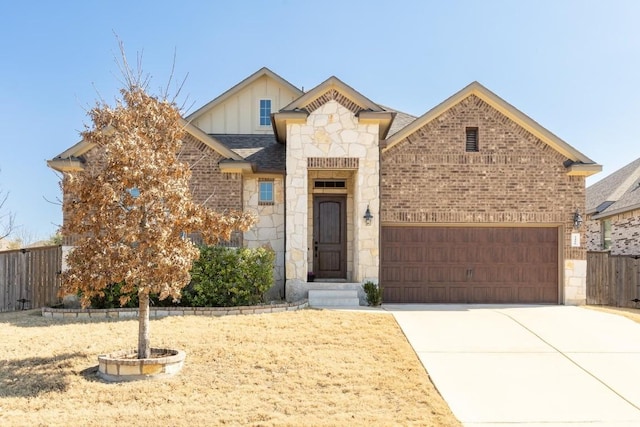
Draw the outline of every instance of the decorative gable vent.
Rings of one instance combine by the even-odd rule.
[[[466,152],[479,152],[478,143],[478,127],[466,127]]]

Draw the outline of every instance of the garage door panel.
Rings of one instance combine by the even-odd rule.
[[[385,290],[385,302],[431,302],[454,303],[458,302],[499,303],[534,303],[539,302],[558,303],[558,229],[539,227],[513,228],[508,227],[494,228],[472,227],[383,227],[381,246],[381,283],[392,290]]]
[[[402,277],[404,282],[411,282],[420,283],[423,279],[423,266],[417,266],[413,267],[404,267]]]
[[[494,290],[495,290],[494,298],[496,303],[507,303],[515,301],[514,293],[514,289],[511,287],[495,286]]]
[[[399,266],[392,267],[384,266],[381,269],[381,274],[385,281],[392,282],[402,282],[402,268]]]
[[[482,303],[488,301],[493,300],[493,287],[489,286],[474,286],[470,288],[471,292],[471,298],[470,303]]]
[[[407,246],[401,249],[401,255],[403,262],[423,262],[423,253],[425,248],[421,246],[415,246]]]
[[[444,301],[448,300],[448,291],[446,287],[442,286],[427,287],[427,293],[423,302],[438,301]]]
[[[387,246],[382,248],[382,259],[386,260],[388,262],[401,262],[402,260],[402,252],[400,247],[397,247]]]
[[[449,303],[466,303],[469,301],[468,294],[468,287],[463,287],[454,286],[449,288]]]

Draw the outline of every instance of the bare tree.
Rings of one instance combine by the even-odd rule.
[[[148,79],[130,69],[123,54],[124,87],[119,91],[122,97],[113,108],[100,100],[88,113],[92,123],[81,135],[88,141],[94,143],[102,153],[101,161],[86,167],[83,171],[65,173],[63,184],[65,193],[63,234],[78,236],[79,240],[67,259],[69,268],[63,275],[61,294],[82,292],[82,304],[86,307],[93,296],[100,295],[109,284],[123,282],[121,304],[128,301],[126,294],[136,291],[139,299],[138,358],[149,358],[151,349],[149,334],[149,296],[156,293],[160,299],[171,298],[179,300],[182,288],[189,284],[192,262],[200,256],[197,247],[185,237],[186,233],[200,232],[207,244],[228,239],[233,231],[249,229],[257,221],[254,215],[241,212],[216,213],[193,201],[189,187],[190,167],[178,159],[185,130],[181,116],[173,100],[168,100],[166,93],[159,97],[147,93]]]
[[[9,211],[7,211],[5,205],[8,199],[9,193],[5,191],[0,190],[0,241],[8,237],[15,229],[15,214]]]

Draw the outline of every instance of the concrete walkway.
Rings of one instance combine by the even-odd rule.
[[[640,426],[640,324],[622,317],[579,307],[561,306],[417,305],[398,305],[386,304],[382,307],[393,314],[440,392],[458,419],[466,426],[545,426]]]

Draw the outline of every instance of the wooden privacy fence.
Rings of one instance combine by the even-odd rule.
[[[48,247],[30,248],[0,252],[0,312],[18,310],[25,308],[37,308],[58,303],[59,299],[57,295],[60,284],[59,274],[62,266],[62,248],[58,246],[46,246]]]
[[[640,299],[640,256],[625,256],[611,255],[607,252],[587,252],[587,304],[600,305],[607,305],[621,307],[640,307],[634,300]]]

